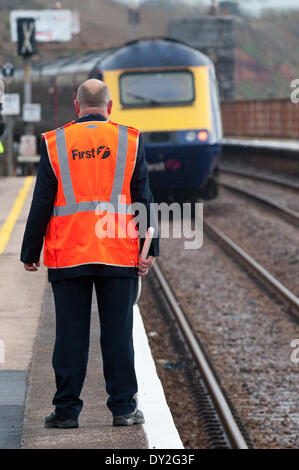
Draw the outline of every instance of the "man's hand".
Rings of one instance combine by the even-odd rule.
[[[152,256],[147,256],[149,257],[145,260],[141,258],[139,258],[138,271],[138,275],[145,276],[153,265],[156,259],[156,257]]]
[[[35,262],[37,263],[29,264],[24,263],[24,267],[26,271],[32,271],[30,272],[38,271],[38,269],[40,266],[40,262]]]

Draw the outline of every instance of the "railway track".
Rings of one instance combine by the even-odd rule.
[[[259,281],[269,289],[285,303],[290,307],[297,321],[299,321],[299,298],[295,295],[273,276],[262,266],[233,241],[229,237],[210,222],[209,222],[204,219],[203,224],[204,229],[223,249],[231,254]]]
[[[229,169],[221,167],[220,168],[220,173],[228,174],[231,175],[238,176],[254,180],[261,181],[277,185],[284,188],[296,191],[299,191],[299,184],[294,183],[277,177],[273,177],[266,175],[255,174],[240,170],[234,169]]]
[[[239,418],[234,416],[234,412],[232,406],[222,390],[209,360],[196,336],[193,332],[191,327],[185,314],[177,300],[170,285],[157,263],[153,267],[153,272],[155,279],[163,293],[164,298],[175,322],[181,336],[184,340],[187,349],[198,369],[209,397],[201,399],[201,407],[208,408],[202,412],[205,417],[208,421],[206,428],[214,447],[224,447],[242,449],[246,449],[253,446],[247,432]],[[211,402],[213,403],[212,409]]]
[[[272,375],[268,373],[268,368],[265,369],[269,382],[265,382],[265,388],[261,383],[261,361],[259,347],[259,343],[257,340],[257,359],[250,366],[243,354],[244,340],[245,337],[245,344],[251,343],[249,351],[251,350],[252,344],[256,342],[255,333],[259,329],[255,329],[247,338],[247,327],[244,326],[245,332],[242,334],[233,334],[231,341],[228,342],[229,349],[222,349],[221,340],[218,346],[219,341],[213,339],[213,333],[207,333],[205,326],[205,321],[196,319],[199,314],[196,307],[197,303],[196,297],[188,293],[194,287],[200,289],[199,294],[202,297],[207,296],[208,303],[214,305],[214,298],[207,290],[208,285],[206,274],[199,277],[194,270],[198,265],[194,259],[194,268],[190,271],[186,273],[186,279],[178,283],[177,276],[173,276],[168,264],[165,267],[163,262],[163,266],[171,280],[171,287],[158,265],[153,268],[153,276],[155,283],[153,290],[163,292],[154,295],[162,296],[167,299],[167,303],[172,315],[168,317],[173,321],[174,316],[181,336],[186,344],[195,364],[200,372],[200,377],[202,377],[209,397],[209,401],[212,401],[216,411],[207,410],[204,414],[204,418],[208,421],[210,427],[211,441],[215,443],[212,447],[219,448],[224,447],[225,440],[228,448],[247,448],[239,445],[232,432],[230,426],[230,420],[232,415],[235,424],[231,427],[240,432],[241,437],[248,448],[253,447],[250,438],[248,440],[248,434],[247,427],[254,440],[255,445],[259,443],[259,432],[255,429],[265,420],[265,416],[271,416],[271,412],[277,414],[273,422],[273,429],[277,429],[275,423],[284,418],[290,421],[292,428],[296,417],[292,408],[294,389],[281,386],[284,399],[281,405],[281,412],[278,403],[274,405],[271,400],[266,400],[267,393],[264,389],[272,389],[269,384],[276,384],[276,374],[280,376],[281,372],[278,366],[276,373]],[[245,271],[249,272],[252,278],[256,278],[259,282],[250,284],[257,290],[266,285],[266,290],[274,292],[276,298],[279,297],[289,308],[286,313],[292,313],[292,315],[285,315],[278,316],[274,312],[274,320],[270,315],[265,318],[265,324],[272,324],[271,329],[265,327],[265,334],[269,334],[269,331],[274,332],[278,321],[286,327],[286,330],[281,329],[277,327],[277,331],[280,330],[282,336],[285,335],[287,339],[283,339],[279,343],[282,347],[283,352],[286,343],[289,339],[290,333],[281,332],[293,328],[297,328],[299,316],[299,299],[281,283],[277,280],[265,269],[236,244],[230,240],[228,236],[212,224],[206,216],[204,223],[204,230],[211,240],[221,247],[225,253],[229,252],[233,260],[237,261],[236,266],[241,265],[245,267]],[[216,357],[224,354],[230,356],[232,353],[232,368],[240,367],[241,375],[240,379],[241,383],[240,387],[231,385],[232,379],[225,376],[221,377],[222,369],[222,364]],[[227,313],[227,307],[224,307],[224,315],[229,315],[221,317],[222,313],[216,316],[222,320],[215,320],[216,326],[216,336],[220,334],[224,341],[227,336],[230,337],[229,331],[233,325],[229,325],[232,313]],[[261,311],[261,317],[260,321],[263,322],[263,318],[262,314],[271,313],[271,306],[269,312],[269,305],[274,301],[270,296],[266,309]],[[249,381],[249,386],[247,390],[247,381],[243,376],[250,373],[254,374],[255,379]],[[252,304],[250,299],[248,310],[255,316],[256,303]],[[241,339],[240,342],[241,351],[237,353],[239,358],[233,362],[236,355],[236,344],[239,344],[239,335]],[[263,403],[264,409],[261,408],[255,397],[259,396],[260,393],[263,397]],[[274,302],[273,309],[280,315],[281,309],[281,305]],[[188,256],[179,259],[181,263],[187,260],[193,265],[192,257]],[[203,306],[203,311],[208,310],[204,313],[207,322],[207,311],[212,315],[211,308]],[[201,343],[202,331],[203,328],[204,341],[209,351],[208,356],[206,347]],[[227,293],[224,291],[223,304],[227,306]],[[233,396],[233,407],[229,398],[226,394],[225,390],[229,391],[230,396]],[[218,262],[215,269],[216,276],[220,275]],[[266,360],[270,367],[274,367],[271,358]],[[211,387],[212,389],[215,381],[217,385],[215,391],[211,393]],[[221,400],[217,399],[219,390],[223,395]],[[221,410],[221,406],[223,400],[226,401],[226,406]],[[179,291],[175,290],[178,296],[179,303],[173,290],[174,286]],[[194,377],[194,365],[190,372]],[[288,434],[283,437],[285,443],[288,438]],[[249,327],[250,329],[251,317],[248,317]],[[268,436],[267,446],[272,438]],[[230,411],[227,417],[225,411],[227,409]],[[208,372],[205,376],[205,369],[207,365]],[[210,375],[215,377],[209,382]],[[176,268],[173,262],[171,270]],[[237,293],[236,298],[236,305],[239,297]],[[206,405],[201,403],[199,409]],[[223,429],[225,434],[225,438],[222,437]],[[221,324],[224,329],[218,329]],[[280,434],[276,438],[278,443]],[[232,312],[236,311],[233,305]],[[192,298],[192,306],[190,303],[190,298]],[[226,317],[228,320],[228,325],[226,325]],[[263,289],[261,289],[261,295],[263,295]],[[238,417],[242,415],[242,421]],[[196,280],[192,281],[194,275]],[[215,362],[217,369],[214,369]],[[218,370],[221,376],[217,375]],[[254,387],[257,382],[257,389]],[[244,427],[243,420],[244,420],[246,427]],[[227,285],[223,283],[223,288]],[[290,321],[290,316],[294,319]],[[239,318],[234,321],[239,322]],[[209,357],[213,357],[212,362]],[[238,375],[235,380],[239,380]],[[203,313],[200,308],[199,312]],[[197,336],[199,331],[200,337]],[[214,416],[215,411],[217,418]],[[202,305],[202,301],[198,302]],[[240,312],[240,316],[244,314]],[[253,419],[255,423],[253,426]],[[231,307],[230,303],[229,312]]]
[[[237,186],[223,182],[219,182],[219,185],[236,194],[249,199],[274,211],[286,220],[296,226],[299,226],[299,213],[296,212],[284,206],[277,202],[275,202],[270,199],[260,195],[255,194],[251,191],[246,190]]]
[[[196,331],[193,338],[201,348],[201,352],[205,355],[206,349],[199,339],[204,337],[203,343],[207,346],[209,353],[206,359],[209,365],[209,357],[213,357],[212,372],[215,365],[220,374],[218,381],[233,398],[234,407],[230,408],[230,400],[226,401],[230,410],[237,409],[238,415],[232,414],[247,446],[250,447],[237,417],[242,417],[256,445],[270,445],[274,440],[276,445],[281,442],[294,444],[296,437],[294,398],[295,394],[294,379],[278,354],[286,356],[286,345],[299,323],[299,300],[292,291],[296,292],[294,283],[288,284],[288,278],[280,275],[282,267],[276,270],[275,263],[267,263],[263,256],[257,257],[261,265],[228,237],[234,235],[234,230],[228,230],[229,236],[225,233],[226,227],[225,211],[233,209],[225,195],[223,209],[219,202],[214,214],[211,205],[204,219],[204,230],[209,239],[200,262],[188,253],[178,256],[179,262],[188,265],[182,280],[179,274],[172,274],[176,268],[175,263],[171,261],[163,261],[163,268],[171,280],[180,301],[178,317],[183,315],[182,324],[186,326],[185,332],[179,327],[186,344],[193,341],[187,340],[190,330]],[[208,254],[212,245],[218,245],[233,260],[232,271],[238,271],[241,265],[257,283],[250,281],[244,272],[240,274],[241,279],[247,278],[245,295],[239,288],[239,281],[229,294],[233,281],[239,276],[222,275],[225,270],[218,259],[214,260]],[[280,347],[275,361],[268,355],[270,348],[261,353],[263,342],[269,343],[269,337]],[[170,257],[175,247],[179,250],[180,242],[173,242],[171,247],[164,247]],[[206,271],[201,274],[199,265],[206,261],[212,263],[204,265],[207,271],[211,270],[212,283]],[[157,280],[164,296],[167,290],[160,278],[159,273],[154,273]],[[217,356],[233,357],[226,360],[234,371],[230,372],[230,367],[224,366]],[[244,234],[251,235],[250,220],[246,219]],[[258,292],[257,297],[265,298],[260,306],[250,292]],[[169,303],[176,299],[170,286]],[[297,234],[296,228],[287,227],[288,233]],[[245,242],[245,249],[250,253],[253,246]],[[200,300],[193,294],[193,289],[199,289]],[[261,335],[264,339],[259,340],[259,325],[263,325]],[[252,360],[247,359],[244,350],[252,354]],[[271,391],[278,387],[282,389],[279,395]],[[274,300],[278,298],[282,300],[287,309]],[[284,433],[284,418],[287,422],[288,431]],[[229,447],[236,447],[235,442],[229,441]],[[262,397],[262,407],[258,402],[257,397]],[[286,227],[281,221],[282,235]],[[268,429],[266,436],[259,429]],[[270,274],[273,270],[280,281]],[[276,437],[270,436],[273,428]],[[176,303],[170,311],[177,310]],[[188,317],[182,312],[182,305]],[[263,225],[256,224],[258,230]],[[264,295],[266,286],[267,299]],[[227,424],[221,426],[226,430]],[[240,210],[234,213],[239,216]],[[215,220],[216,226],[210,222]],[[247,304],[240,308],[239,304]],[[269,296],[270,291],[275,296]],[[214,339],[215,333],[219,338]],[[236,229],[238,233],[240,223]],[[200,338],[196,337],[199,331]],[[196,351],[191,355],[195,357]],[[240,381],[240,385],[234,385]]]

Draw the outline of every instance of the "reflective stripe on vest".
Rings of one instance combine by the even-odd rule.
[[[76,201],[72,182],[67,150],[65,132],[65,128],[56,129],[56,139],[57,151],[61,175],[63,189],[66,202],[66,206],[55,206],[53,212],[53,216],[62,216],[75,214],[77,212],[88,212],[97,210],[108,211],[113,207],[115,212],[122,213],[132,214],[131,205],[120,203],[126,167],[127,150],[128,142],[128,129],[122,126],[118,126],[119,135],[117,153],[116,166],[112,191],[109,202],[103,201],[82,201],[78,203]]]

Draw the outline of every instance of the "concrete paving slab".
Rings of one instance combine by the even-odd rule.
[[[15,405],[10,405],[6,406],[0,406],[0,449],[18,449],[20,446],[22,431],[24,406],[22,405],[19,406]]]
[[[10,371],[2,370],[0,373],[0,449],[14,449],[20,447],[22,434],[23,422],[24,404],[27,385],[27,371]]]
[[[33,184],[26,199],[22,210],[3,253],[0,257],[0,339],[5,348],[5,361],[0,364],[0,370],[27,370],[30,364],[33,344],[37,329],[45,286],[47,281],[47,272],[45,268],[41,268],[39,272],[31,273],[25,272],[24,268],[19,259],[23,235],[32,197]],[[1,178],[0,183],[0,228],[7,217],[20,190],[24,183],[24,178]]]

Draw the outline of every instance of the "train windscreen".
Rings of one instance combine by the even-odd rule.
[[[120,78],[120,100],[122,105],[128,107],[168,106],[173,105],[182,105],[191,103],[195,100],[194,85],[194,80],[192,72],[185,70],[181,71],[159,71],[124,73]]]

